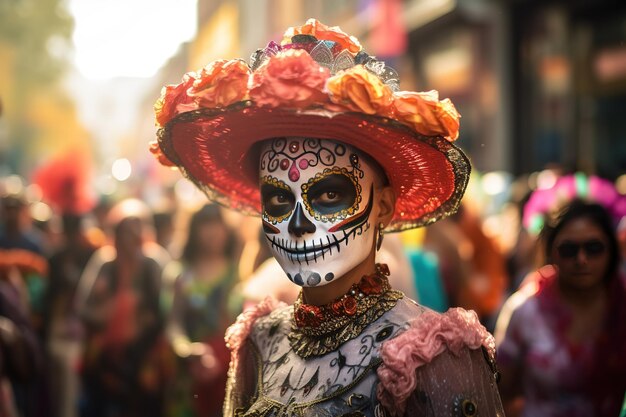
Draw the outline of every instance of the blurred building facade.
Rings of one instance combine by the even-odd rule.
[[[513,107],[515,114],[513,133],[516,170],[527,172],[555,162],[612,178],[626,172],[626,60],[626,2],[578,0],[565,2],[526,0],[510,4],[512,51],[511,62],[514,70],[513,95]]]

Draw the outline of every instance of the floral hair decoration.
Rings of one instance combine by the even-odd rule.
[[[340,30],[311,19],[302,26],[288,29],[281,43],[272,42],[252,55],[250,65],[239,59],[214,61],[198,71],[185,74],[181,83],[164,87],[160,98],[155,105],[158,140],[151,144],[151,150],[163,165],[176,166],[214,201],[247,213],[259,213],[258,188],[249,158],[255,143],[275,137],[302,136],[343,141],[369,154],[382,166],[397,194],[396,214],[387,231],[395,231],[428,224],[456,211],[469,177],[470,165],[464,154],[451,143],[458,138],[460,116],[449,99],[439,100],[437,91],[421,92],[399,91],[399,80],[396,72],[364,51],[358,41]]]
[[[546,223],[550,224],[563,207],[572,201],[578,199],[599,204],[605,207],[614,220],[616,226],[626,215],[626,196],[619,194],[614,185],[609,181],[596,176],[589,176],[579,172],[573,174],[560,177],[551,188],[534,190],[524,207],[523,216],[523,225],[531,234],[538,234]]]

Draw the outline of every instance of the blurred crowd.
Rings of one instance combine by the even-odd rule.
[[[68,204],[20,178],[0,178],[0,417],[40,417],[220,416],[230,355],[222,335],[244,309],[269,295],[292,303],[299,292],[268,253],[258,219],[244,217],[215,205],[193,204],[174,198],[155,210],[139,199],[130,198],[114,201],[104,198],[79,207],[70,182],[60,188],[73,196]],[[583,175],[561,175],[552,171],[552,181],[546,185],[525,176],[507,183],[505,198],[470,190],[459,213],[424,229],[386,236],[379,260],[390,265],[392,285],[424,305],[438,311],[458,306],[475,310],[487,329],[495,333],[501,374],[500,391],[509,415],[546,415],[593,416],[619,409],[624,398],[626,367],[626,305],[625,301],[626,199],[610,182]]]

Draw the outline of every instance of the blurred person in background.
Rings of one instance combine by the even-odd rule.
[[[46,293],[46,345],[49,358],[48,370],[53,408],[50,412],[50,416],[63,417],[73,417],[77,415],[77,409],[79,389],[79,378],[78,374],[83,342],[82,324],[76,308],[75,297],[81,276],[90,258],[96,249],[96,244],[90,241],[82,226],[83,220],[82,215],[69,212],[62,214],[63,245],[49,258],[50,269],[49,282]]]
[[[445,312],[449,307],[448,301],[440,272],[439,260],[436,254],[424,247],[424,239],[426,235],[426,229],[411,229],[406,231],[402,232],[401,236],[404,252],[407,258],[413,278],[413,284],[416,294],[416,300],[422,305],[439,312]]]
[[[504,256],[491,238],[482,231],[480,218],[462,204],[459,211],[449,218],[426,229],[424,241],[424,250],[429,253],[433,253],[436,257],[445,292],[445,298],[451,307],[460,307],[473,310],[477,313],[481,321],[491,331],[494,326],[495,316],[503,301],[507,282],[506,266]]]
[[[167,381],[168,367],[163,336],[163,321],[159,304],[161,267],[157,261],[146,254],[145,245],[146,233],[151,217],[149,209],[138,200],[125,200],[113,207],[109,215],[109,223],[113,229],[114,243],[112,258],[107,260],[101,248],[98,262],[104,259],[93,277],[89,275],[87,268],[81,279],[82,300],[79,305],[85,331],[85,344],[82,362],[82,380],[81,417],[123,417],[158,416],[163,415],[165,385]]]
[[[87,263],[99,244],[88,231],[85,225],[88,214],[95,207],[95,199],[91,190],[90,177],[91,165],[87,154],[76,149],[48,160],[33,172],[33,184],[38,186],[42,194],[42,200],[50,206],[54,212],[59,214],[61,221],[59,241],[49,258],[50,272],[44,300],[45,318],[45,339],[48,362],[46,371],[48,375],[52,406],[47,414],[52,417],[73,417],[77,415],[79,384],[78,368],[82,349],[82,329],[75,303],[75,296],[81,276]]]
[[[626,325],[626,295],[623,277],[617,272],[620,259],[613,221],[606,209],[599,204],[574,200],[566,208],[553,225],[545,225],[541,235],[548,265],[527,278],[518,292],[507,301],[498,323],[498,328],[506,329],[498,348],[498,362],[501,372],[501,395],[509,416],[558,417],[592,416],[605,417],[618,415],[626,387]]]
[[[19,273],[25,290],[23,296],[33,323],[37,331],[41,336],[43,329],[43,321],[42,314],[48,267],[40,240],[36,231],[31,228],[32,220],[29,210],[29,204],[22,190],[18,193],[3,195],[0,200],[0,218],[2,222],[2,228],[0,232],[0,259],[9,264],[14,260],[19,263],[21,258],[28,258],[28,263],[38,267],[24,269],[20,268],[14,269],[14,272]]]
[[[468,282],[469,274],[468,260],[471,255],[471,245],[460,229],[459,225],[450,218],[447,218],[432,225],[425,229],[422,250],[426,253],[430,253],[436,258],[442,287],[445,295],[444,297],[446,306],[459,306],[459,293],[462,282]]]
[[[241,298],[234,289],[238,282],[236,252],[237,246],[236,235],[225,222],[220,207],[216,205],[206,205],[192,215],[189,225],[187,238],[180,261],[168,266],[167,271],[176,275],[172,304],[167,325],[168,337],[179,360],[174,389],[171,415],[182,416],[212,417],[221,416],[230,354],[224,339],[224,333],[241,311]]]
[[[0,209],[2,213],[2,226],[0,229],[0,249],[23,249],[41,255],[44,253],[40,242],[33,230],[30,229],[31,222],[30,215],[28,211],[29,205],[22,192],[11,194],[5,194],[0,198],[1,205]]]
[[[49,267],[36,231],[32,229],[32,220],[29,209],[30,207],[25,195],[23,185],[18,192],[3,195],[0,200],[0,214],[3,228],[0,232],[0,281],[9,283],[15,295],[15,301],[30,324],[30,331],[34,332],[37,344],[37,355],[41,355],[41,348],[44,338],[44,322],[45,316],[44,299]],[[24,417],[36,417],[45,416],[50,406],[50,399],[45,376],[44,362],[41,357],[29,357],[33,362],[39,364],[27,380],[14,380],[12,386],[17,402],[17,408]]]
[[[21,299],[16,283],[8,276],[2,275],[0,279],[0,417],[29,417],[37,415],[37,404],[42,402],[31,389],[32,384],[37,384],[41,372],[43,357],[37,337]]]
[[[542,257],[539,245],[537,243],[537,238],[536,233],[531,233],[522,223],[524,208],[528,200],[533,193],[528,190],[523,197],[518,201],[514,202],[519,219],[519,226],[515,242],[507,256],[507,269],[509,277],[509,282],[507,288],[507,294],[509,295],[517,291],[524,278],[529,274],[542,265],[537,265]]]
[[[466,205],[462,205],[459,211],[452,218],[458,225],[464,237],[467,247],[464,259],[467,263],[467,280],[460,283],[457,294],[458,306],[476,311],[479,317],[488,330],[493,331],[498,310],[504,301],[508,280],[505,257],[494,240],[486,235],[482,228],[482,222],[479,216]]]
[[[175,212],[172,210],[164,210],[153,213],[153,220],[155,232],[155,242],[169,252],[172,244],[172,240],[175,229],[174,224]]]

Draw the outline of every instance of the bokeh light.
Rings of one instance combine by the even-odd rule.
[[[111,171],[113,178],[119,181],[125,181],[131,176],[132,172],[132,168],[131,164],[129,160],[125,158],[120,158],[113,162]]]

